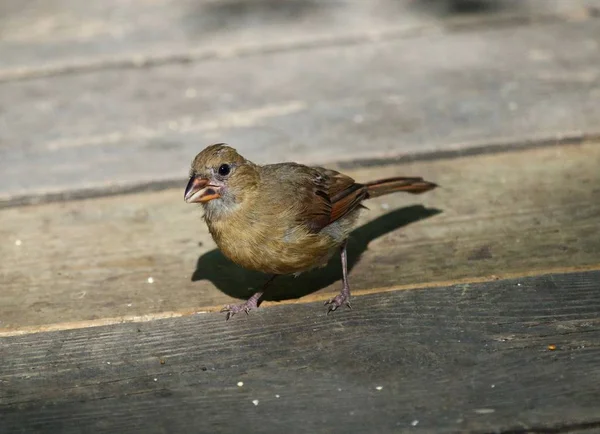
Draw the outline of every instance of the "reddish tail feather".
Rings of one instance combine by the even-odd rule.
[[[401,191],[413,194],[420,194],[438,187],[436,184],[426,181],[419,177],[394,177],[370,182],[364,184],[367,188],[367,198],[373,198],[395,192],[399,192]]]

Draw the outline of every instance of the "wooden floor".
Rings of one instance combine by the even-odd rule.
[[[377,0],[372,2],[292,0],[146,0],[93,2],[0,0],[0,341],[0,433],[176,433],[257,432],[600,433],[600,18],[600,0]],[[337,167],[360,181],[396,175],[421,175],[442,187],[423,196],[392,195],[370,201],[348,245],[354,308],[327,315],[323,302],[341,288],[339,259],[322,270],[283,280],[259,310],[226,321],[219,307],[250,295],[265,277],[238,268],[221,256],[202,221],[200,210],[182,201],[189,161],[204,145],[225,140],[256,162],[291,160]]]

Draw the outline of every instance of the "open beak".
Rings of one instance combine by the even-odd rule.
[[[185,190],[184,200],[188,203],[204,203],[220,197],[220,186],[210,185],[207,178],[191,177]]]

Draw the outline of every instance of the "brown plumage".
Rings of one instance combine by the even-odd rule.
[[[363,200],[398,191],[420,194],[437,186],[418,177],[397,177],[362,184],[336,171],[319,167],[310,167],[294,163],[284,163],[259,166],[245,159],[234,149],[224,144],[216,144],[208,147],[198,154],[193,161],[188,185],[185,194],[185,201],[201,203],[205,211],[204,218],[215,241],[225,256],[243,267],[273,275],[262,290],[253,295],[245,304],[224,307],[228,318],[238,312],[255,308],[266,287],[277,275],[298,273],[325,265],[334,253],[341,248],[343,288],[339,295],[328,301],[330,311],[349,303],[350,292],[347,278],[346,241],[356,222]]]

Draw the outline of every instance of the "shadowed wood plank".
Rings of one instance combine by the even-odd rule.
[[[356,309],[325,317],[318,304],[279,306],[226,322],[220,315],[210,314],[138,324],[127,324],[0,339],[0,431],[50,433],[92,432],[129,433],[250,431],[255,432],[398,432],[564,432],[600,428],[600,321],[600,271],[546,276],[356,297]]]
[[[578,22],[499,28],[478,32],[431,33],[408,38],[354,46],[338,46],[187,64],[173,64],[147,69],[108,70],[0,84],[0,100],[11,102],[0,114],[0,170],[0,201],[89,188],[105,189],[177,179],[186,173],[190,158],[202,147],[214,141],[228,141],[261,163],[269,159],[319,163],[440,151],[458,151],[499,141],[521,143],[532,140],[599,133],[598,75],[600,60],[600,20],[592,19]]]
[[[350,283],[355,290],[497,275],[600,264],[600,235],[597,230],[600,211],[600,146],[593,144],[531,150],[519,152],[350,170],[348,174],[360,181],[398,175],[421,175],[442,187],[422,196],[392,195],[367,202],[371,211],[365,212],[349,243]],[[250,295],[266,278],[261,274],[248,272],[227,261],[217,250],[201,218],[201,209],[183,203],[183,179],[181,189],[0,210],[0,257],[0,326],[4,331],[49,324],[193,310],[225,304]],[[294,278],[282,278],[275,286],[274,298],[296,298],[319,290],[330,295],[340,289],[340,270],[337,258],[327,268]]]

